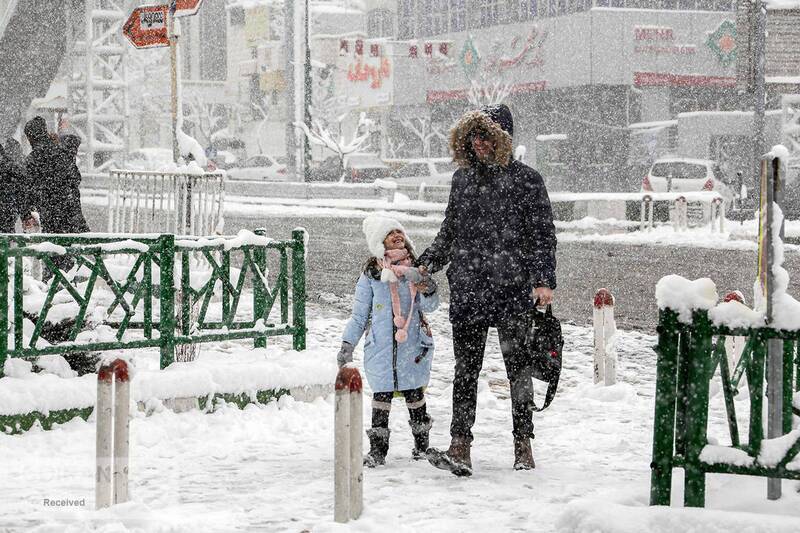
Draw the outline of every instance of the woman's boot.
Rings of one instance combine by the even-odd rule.
[[[429,447],[429,434],[432,424],[432,419],[427,415],[425,420],[419,422],[409,421],[409,422],[414,440],[414,448],[412,451],[412,458],[416,460],[426,459],[426,452]]]
[[[374,428],[366,430],[370,443],[370,450],[363,460],[363,464],[369,468],[373,468],[377,466],[385,464],[385,458],[388,452],[390,430],[387,428]]]
[[[530,470],[535,468],[535,463],[532,454],[530,439],[526,437],[527,438],[514,437],[514,447],[515,455],[514,470]]]

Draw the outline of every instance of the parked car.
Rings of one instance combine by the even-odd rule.
[[[384,161],[393,168],[392,177],[396,179],[398,183],[413,185],[417,185],[423,182],[429,185],[444,185],[449,184],[457,167],[450,158],[423,158],[419,159],[404,159],[388,160]]]
[[[227,178],[233,180],[254,180],[283,181],[287,180],[288,176],[285,159],[264,154],[260,154],[247,158],[241,166],[236,166],[231,168],[226,171]]]
[[[132,170],[149,171],[154,171],[159,170],[173,163],[173,153],[171,149],[159,148],[153,147],[151,148],[142,148],[129,152],[125,160],[124,168]]]
[[[377,154],[368,153],[347,154],[344,159],[344,170],[345,182],[371,182],[377,179],[383,179],[391,176],[392,169],[379,158]],[[338,181],[341,177],[340,159],[336,156],[330,156],[320,163],[312,167],[310,181]]]
[[[732,204],[734,193],[729,185],[730,181],[722,172],[717,162],[710,160],[682,158],[663,158],[655,161],[642,181],[641,191],[664,192],[716,191],[722,195],[728,205]]]
[[[371,182],[377,179],[384,179],[391,176],[391,168],[379,158],[378,154],[372,153],[354,153],[346,156],[344,161],[345,177],[345,182]]]

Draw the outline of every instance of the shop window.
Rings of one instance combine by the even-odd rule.
[[[447,21],[448,17],[447,8],[447,0],[430,0],[427,7],[430,20],[430,34],[435,35],[447,32]]]
[[[467,17],[467,13],[466,0],[449,0],[450,30],[451,32],[464,31],[467,27],[466,23]]]
[[[416,4],[415,0],[400,0],[398,4],[398,38],[403,39],[409,39],[414,37],[415,23],[415,14],[414,9]]]
[[[480,0],[480,27],[486,27],[496,25],[499,21],[499,20],[500,0]]]

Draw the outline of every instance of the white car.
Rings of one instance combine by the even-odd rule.
[[[642,181],[641,192],[680,192],[703,191],[715,191],[720,193],[728,205],[731,205],[734,195],[716,161],[700,159],[678,158],[663,158],[655,161]]]
[[[255,180],[278,181],[286,181],[288,177],[286,162],[283,157],[275,157],[264,154],[249,157],[241,166],[231,168],[226,171],[226,178],[234,180]]]
[[[171,149],[159,148],[154,147],[152,148],[141,148],[130,152],[125,159],[124,169],[144,171],[155,171],[160,170],[173,163],[173,153]]]
[[[386,163],[393,168],[392,176],[399,184],[418,185],[423,182],[429,185],[446,185],[450,184],[453,175],[457,167],[450,158],[426,158],[424,159],[415,159],[387,160]]]

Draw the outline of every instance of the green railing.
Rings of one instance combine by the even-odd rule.
[[[776,385],[781,387],[782,403],[781,423],[784,436],[792,431],[792,416],[800,414],[792,405],[793,392],[800,390],[800,332],[777,330],[771,328],[735,329],[713,325],[706,311],[694,311],[691,324],[680,323],[676,312],[666,308],[660,312],[658,331],[656,391],[650,505],[670,505],[672,468],[684,467],[684,502],[685,506],[702,507],[705,502],[705,473],[739,474],[800,480],[800,469],[788,469],[787,465],[800,452],[800,438],[789,444],[780,459],[763,457],[765,376],[768,342],[773,339],[782,342],[783,382]],[[730,446],[708,447],[708,420],[711,380],[719,375],[730,437]],[[746,444],[740,437],[734,399],[742,377],[746,377],[749,394],[749,424]],[[744,349],[734,369],[729,368],[725,339],[730,336],[745,338]]]
[[[265,347],[269,336],[293,335],[293,349],[305,350],[305,248],[303,230],[294,230],[291,241],[275,241],[266,237],[263,229],[251,234],[218,238],[176,237],[172,235],[88,236],[38,235],[0,235],[0,280],[8,279],[10,283],[0,283],[0,353],[0,376],[6,357],[34,358],[40,355],[155,347],[160,348],[160,365],[162,369],[174,361],[175,347],[179,345],[252,338],[256,347]],[[36,347],[55,305],[67,302],[74,312],[65,341]],[[42,303],[26,301],[24,264],[35,260],[54,274],[46,284]],[[267,267],[270,252],[277,253],[278,274],[271,288],[268,280]],[[81,276],[67,274],[59,266],[65,259],[81,267]],[[98,321],[98,282],[105,284],[107,300],[99,304],[103,317]],[[252,291],[252,313],[243,307],[243,297],[248,289]],[[276,300],[279,304],[279,322],[268,322]],[[99,324],[113,332],[112,339],[95,333]],[[33,323],[32,331],[25,333],[26,319]],[[218,316],[209,314],[213,300]],[[113,263],[115,257],[122,257],[123,266]],[[289,322],[291,282],[291,318]]]

